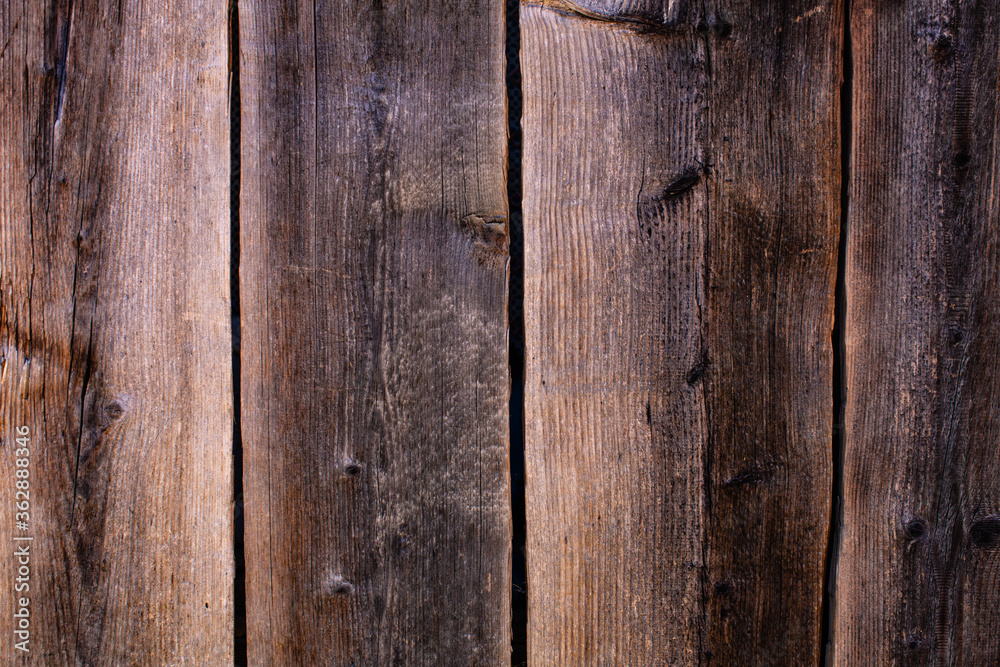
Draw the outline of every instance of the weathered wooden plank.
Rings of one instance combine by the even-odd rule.
[[[854,0],[851,13],[854,62],[853,132],[847,254],[845,502],[843,539],[837,586],[836,663],[844,665],[985,665],[1000,663],[1000,475],[1000,377],[997,373],[1000,345],[998,184],[1000,52],[1000,12],[994,3],[884,2]]]
[[[506,265],[504,10],[502,1],[326,3],[251,0],[241,4],[242,184],[241,213],[242,406],[249,658],[252,664],[383,665],[495,665],[509,662],[510,546],[507,398],[509,390],[505,333]]]
[[[231,376],[229,288],[227,54],[225,3],[167,0],[125,7],[108,3],[41,2],[0,4],[0,455],[0,587],[0,662],[7,664],[232,664]],[[26,528],[15,525],[15,480],[27,481],[30,506]],[[21,597],[29,610],[27,655],[14,647]],[[27,458],[15,437],[21,428],[28,430]],[[14,550],[28,545],[29,555],[15,559]]]
[[[839,98],[842,12],[839,2],[569,3],[561,0],[523,6],[526,414],[529,623],[529,662],[534,665],[743,664],[804,664],[819,659],[824,562],[831,506],[832,330],[839,216]]]

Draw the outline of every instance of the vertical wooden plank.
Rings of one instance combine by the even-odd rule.
[[[854,61],[853,135],[847,257],[845,502],[843,542],[837,587],[837,664],[984,665],[1000,663],[1000,476],[1000,377],[997,373],[1000,344],[998,130],[1000,71],[1000,12],[994,3],[913,2],[895,3],[854,0],[851,15]]]
[[[383,665],[493,665],[509,663],[510,547],[507,398],[509,390],[505,331],[506,265],[504,10],[501,0],[374,3],[249,1],[241,4],[242,180],[241,220],[242,398],[249,656],[252,664]]]
[[[709,106],[713,174],[709,179],[705,337],[710,501],[707,574],[708,647],[719,664],[738,664],[751,655],[758,664],[818,664],[821,645],[822,600],[832,503],[833,387],[832,336],[841,210],[840,98],[842,74],[843,2],[718,1],[713,25],[720,47],[711,50],[712,85]]]
[[[824,562],[831,506],[832,330],[839,216],[839,108],[841,12],[839,2],[571,2],[551,0],[523,7],[527,511],[528,522],[529,658],[532,665],[629,665],[757,662],[784,665],[818,661]]]
[[[0,420],[0,637],[0,662],[7,664],[224,664],[232,662],[231,374],[228,268],[227,40],[224,3],[169,0],[126,7],[109,3],[38,2],[0,4]],[[15,516],[15,481],[27,481],[28,517]],[[29,642],[18,649],[22,597],[27,601]]]

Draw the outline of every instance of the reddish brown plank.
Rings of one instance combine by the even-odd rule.
[[[832,330],[839,221],[839,101],[842,9],[839,2],[567,2],[559,0],[523,7],[527,523],[530,664],[534,665],[741,664],[809,664],[819,660],[824,563],[831,506]]]
[[[227,34],[224,3],[168,0],[137,5],[61,1],[0,4],[0,544],[0,663],[45,665],[232,664],[233,608],[231,437],[232,427],[228,185]],[[15,613],[24,597],[29,616],[27,654],[15,646]],[[15,525],[15,481],[28,482],[27,530]],[[14,550],[26,544],[30,553],[15,560]],[[28,430],[28,441],[15,440],[19,428]]]

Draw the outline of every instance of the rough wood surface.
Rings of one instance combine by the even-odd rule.
[[[505,118],[503,1],[328,3],[251,0],[241,3],[242,183],[241,212],[242,409],[249,658],[251,664],[372,665],[495,665],[510,662],[510,540],[507,403]]]
[[[853,0],[851,20],[854,61],[853,135],[847,257],[845,503],[843,540],[836,597],[836,664],[846,665],[990,665],[1000,663],[1000,467],[1000,316],[1000,261],[998,113],[1000,109],[1000,13],[994,3],[884,2]]]
[[[522,7],[525,251],[527,541],[529,605],[529,661],[531,665],[805,664],[818,662],[824,565],[831,506],[832,332],[839,219],[839,99],[842,9],[839,2],[573,3],[552,1]]]
[[[0,4],[0,480],[0,637],[0,663],[41,665],[232,664],[231,394],[229,296],[227,53],[225,3],[167,0],[133,6],[63,1]],[[28,529],[15,527],[15,470],[30,470]],[[29,598],[30,636],[27,655],[15,648],[15,614],[21,596]],[[28,590],[15,591],[15,549],[30,544]],[[28,428],[29,468],[18,467],[17,428]]]

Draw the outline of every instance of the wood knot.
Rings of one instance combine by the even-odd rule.
[[[526,5],[547,8],[561,15],[580,20],[602,23],[614,28],[628,30],[640,35],[661,36],[683,35],[690,31],[690,25],[684,21],[664,17],[661,12],[638,9],[632,11],[604,12],[585,6],[589,3],[581,3],[577,0],[527,0]]]
[[[694,386],[698,381],[702,379],[707,371],[710,364],[710,360],[707,351],[704,351],[699,362],[693,367],[691,369],[687,375],[686,379],[688,386]]]
[[[932,54],[935,60],[940,63],[945,61],[952,54],[953,48],[953,42],[951,34],[946,31],[941,33],[938,37],[933,40],[931,47]]]
[[[636,216],[640,221],[653,217],[661,217],[665,211],[665,206],[677,200],[695,188],[708,171],[703,165],[689,167],[679,174],[675,174],[663,188],[657,194],[643,198],[636,204]]]
[[[700,19],[696,25],[696,31],[703,36],[713,32],[719,39],[726,39],[732,34],[732,25],[729,21],[722,17],[709,17],[708,19],[704,18]]]
[[[905,523],[904,528],[904,534],[912,541],[917,541],[923,538],[927,531],[926,523],[921,519],[915,518]]]
[[[722,39],[728,38],[732,32],[732,23],[721,17],[717,17],[714,26],[716,35]]]
[[[734,591],[734,587],[730,582],[726,581],[721,581],[714,584],[714,589],[716,594],[720,596],[728,596]]]
[[[96,426],[102,431],[109,429],[114,424],[122,419],[127,411],[127,403],[122,399],[110,399],[97,413],[97,420]]]
[[[399,557],[407,556],[410,552],[410,538],[402,533],[394,537],[392,541],[392,550],[395,555]]]
[[[972,542],[976,547],[984,549],[993,549],[1000,546],[1000,515],[992,515],[974,522],[971,527],[970,531],[970,535]]]
[[[113,400],[105,407],[105,415],[112,421],[116,421],[122,417],[125,411],[125,409],[120,402]]]
[[[357,478],[362,473],[363,469],[362,465],[357,461],[351,458],[346,458],[339,466],[339,472],[344,476],[350,478]]]
[[[348,596],[354,593],[355,588],[353,584],[345,579],[340,575],[333,575],[327,583],[326,588],[330,595],[337,596]]]
[[[493,215],[476,213],[464,216],[461,220],[461,227],[474,239],[477,250],[492,254],[507,256],[509,249],[509,245],[507,225],[507,217],[503,215]]]
[[[770,479],[774,475],[771,471],[760,468],[752,468],[743,471],[725,481],[724,486],[729,488],[747,486],[756,486]]]

